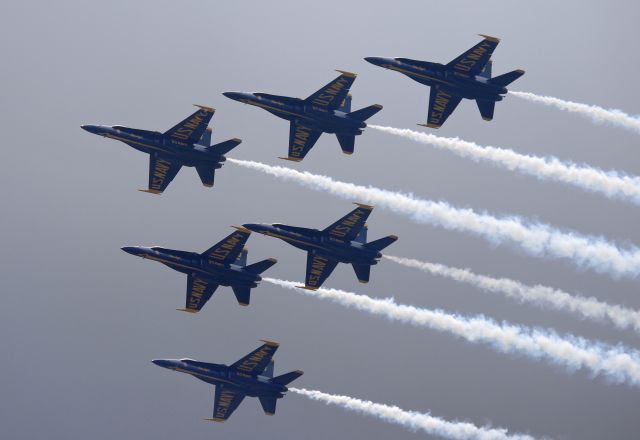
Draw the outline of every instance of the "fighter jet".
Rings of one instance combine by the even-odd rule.
[[[200,109],[164,133],[120,126],[86,125],[81,126],[85,131],[105,137],[118,140],[123,142],[135,149],[149,154],[150,160],[148,189],[141,189],[140,191],[156,194],[161,194],[178,173],[182,166],[195,167],[198,174],[204,186],[211,188],[214,184],[214,176],[215,170],[221,168],[223,163],[226,159],[224,155],[240,144],[241,140],[236,138],[210,146],[212,131],[207,126],[215,111],[212,107],[196,105]]]
[[[483,119],[489,121],[493,119],[495,102],[500,101],[508,91],[506,87],[525,73],[520,69],[495,77],[491,78],[491,57],[500,40],[494,37],[479,35],[485,38],[473,47],[445,65],[425,61],[421,61],[405,58],[390,58],[368,57],[364,59],[375,65],[402,73],[420,83],[431,87],[429,102],[428,119],[426,124],[418,124],[431,128],[439,128],[451,114],[463,98],[476,100],[477,105]]]
[[[198,379],[216,386],[213,414],[212,418],[204,419],[210,421],[223,422],[229,418],[246,396],[258,398],[266,415],[275,415],[277,399],[284,397],[284,393],[288,391],[286,385],[298,378],[304,373],[300,369],[273,378],[274,364],[272,357],[280,344],[264,340],[264,344],[230,366],[202,362],[189,359],[160,359],[151,361],[156,365],[176,371],[189,374]]]
[[[335,79],[305,99],[274,95],[262,93],[228,92],[222,94],[227,97],[248,104],[260,107],[279,117],[290,121],[290,131],[288,157],[280,158],[297,162],[303,160],[323,132],[336,134],[343,153],[350,155],[354,152],[355,135],[361,135],[366,125],[365,121],[382,109],[381,105],[376,104],[351,112],[351,96],[348,92],[356,77],[356,74],[338,70],[341,74]]]
[[[191,252],[155,247],[130,246],[121,248],[127,253],[147,259],[160,262],[173,269],[187,275],[186,307],[177,310],[194,313],[199,312],[213,294],[219,285],[230,286],[234,293],[238,302],[242,306],[248,306],[250,301],[250,289],[256,287],[261,278],[260,274],[275,264],[277,260],[272,257],[247,266],[247,257],[248,251],[243,247],[252,232],[242,227],[235,227],[237,230],[201,254]]]
[[[374,207],[357,203],[358,207],[328,227],[321,231],[313,229],[277,224],[248,224],[242,225],[248,229],[269,236],[279,238],[292,245],[308,252],[307,257],[305,284],[304,288],[311,290],[317,290],[330,275],[339,262],[351,264],[359,281],[366,284],[369,280],[371,266],[377,264],[378,260],[382,255],[380,251],[396,241],[398,236],[392,235],[367,243],[367,226],[365,222]]]

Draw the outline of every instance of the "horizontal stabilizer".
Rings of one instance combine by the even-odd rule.
[[[207,187],[213,187],[214,183],[215,173],[215,169],[209,166],[196,166],[196,170],[201,180],[203,185]]]
[[[232,286],[232,289],[235,295],[238,302],[241,306],[248,306],[250,302],[250,287],[246,286]]]
[[[277,398],[273,396],[259,396],[259,400],[264,411],[266,415],[274,415],[276,411],[276,408]]]
[[[273,382],[282,385],[286,385],[292,382],[298,378],[302,375],[303,375],[303,371],[299,370],[296,370],[276,377],[272,379]]]
[[[522,76],[525,72],[524,70],[518,69],[493,78],[489,81],[493,84],[505,87],[516,80]]]
[[[367,264],[352,263],[353,268],[357,278],[359,282],[364,283],[368,283],[370,278],[371,265]]]
[[[352,112],[347,115],[349,118],[360,121],[365,121],[374,115],[382,109],[382,105],[375,104],[370,106],[369,106],[356,111]]]
[[[337,138],[340,144],[342,150],[344,154],[352,155],[354,151],[355,135],[350,135],[336,134]]]
[[[232,139],[228,140],[209,147],[208,146],[208,150],[217,154],[222,155],[226,154],[233,149],[243,141],[237,138]]]
[[[393,243],[398,239],[398,237],[394,235],[390,235],[368,243],[366,245],[368,248],[380,251],[387,247]]]
[[[495,101],[489,101],[477,99],[476,101],[477,105],[482,117],[486,121],[491,121],[493,118],[495,106]]]
[[[256,274],[260,274],[276,264],[277,260],[273,258],[268,258],[270,259],[263,260],[252,264],[245,267],[246,271]]]

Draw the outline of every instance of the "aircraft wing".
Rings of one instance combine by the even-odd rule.
[[[319,288],[330,275],[338,264],[338,261],[329,258],[316,252],[308,252],[307,257],[307,262],[305,282],[305,288],[315,290]]]
[[[373,208],[372,206],[360,204],[357,203],[358,207],[322,231],[329,234],[332,237],[341,240],[348,241],[354,241],[364,227],[365,223]]]
[[[166,157],[155,153],[150,153],[150,159],[149,176],[148,189],[142,191],[157,194],[161,194],[175,177],[182,167],[181,163],[173,161]]]
[[[196,105],[200,109],[164,133],[165,136],[168,136],[172,139],[183,143],[194,144],[200,141],[215,111],[213,108]]]
[[[216,387],[213,412],[213,417],[207,420],[219,422],[223,422],[228,419],[231,415],[238,407],[246,395],[236,388],[221,384],[217,384]]]
[[[494,37],[480,35],[485,38],[480,42],[447,64],[447,67],[459,73],[472,76],[479,75],[490,59],[493,52],[497,46],[500,40]]]
[[[210,279],[196,275],[188,275],[188,279],[186,295],[186,304],[184,309],[180,309],[178,310],[194,313],[199,312],[211,297],[219,285],[217,283]]]
[[[276,351],[279,345],[278,343],[270,341],[264,341],[265,343],[250,353],[231,365],[231,367],[236,369],[240,373],[244,373],[250,375],[258,375],[262,373],[270,363],[272,358]]]
[[[337,71],[341,73],[341,75],[308,97],[305,101],[313,106],[313,110],[328,111],[338,110],[347,97],[350,88],[357,75],[349,72]]]
[[[283,159],[294,161],[301,161],[315,144],[322,133],[321,131],[315,130],[305,126],[293,120],[290,125],[290,132],[288,157]]]
[[[249,237],[251,232],[247,229],[238,227],[236,231],[235,231],[203,253],[202,255],[207,257],[210,264],[225,265],[235,263],[243,250],[245,244]]]
[[[455,109],[460,102],[462,98],[451,94],[443,90],[438,86],[432,86],[430,94],[428,114],[428,120],[426,126],[430,128],[438,128],[442,125]]]

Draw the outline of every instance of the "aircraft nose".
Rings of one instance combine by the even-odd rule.
[[[374,57],[365,57],[364,59],[368,62],[375,65],[380,66],[383,64],[387,63],[388,64],[389,63],[389,59],[388,58]]]
[[[265,233],[268,228],[269,225],[257,224],[243,224],[243,227],[257,233]]]
[[[144,251],[145,250],[140,247],[136,246],[126,246],[121,248],[124,251],[128,253],[137,256],[141,256],[143,253],[144,255]]]
[[[154,359],[156,360],[152,360],[152,363],[158,366],[165,368],[169,368],[171,362],[167,360],[161,359]]]
[[[81,128],[84,130],[93,134],[100,134],[101,131],[101,127],[97,125],[81,125]]]
[[[242,92],[224,92],[223,95],[228,98],[238,101],[242,100],[247,98],[247,94]]]

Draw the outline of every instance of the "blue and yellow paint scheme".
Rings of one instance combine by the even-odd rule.
[[[231,287],[239,304],[243,306],[248,306],[250,301],[250,290],[256,287],[261,279],[260,274],[268,269],[276,263],[276,259],[270,258],[247,266],[247,250],[244,246],[251,233],[248,229],[241,227],[236,227],[235,231],[203,253],[190,252],[157,247],[128,246],[121,249],[126,252],[139,257],[160,262],[177,271],[186,274],[188,278],[185,307],[177,310],[194,313],[200,311],[220,285]]]
[[[322,133],[331,133],[336,135],[344,154],[352,155],[354,151],[355,136],[361,134],[366,126],[365,121],[381,110],[382,106],[377,104],[355,111],[351,113],[351,96],[348,91],[356,78],[356,74],[338,70],[339,76],[305,99],[261,93],[233,92],[224,92],[224,96],[237,101],[259,107],[283,119],[290,121],[290,128],[288,156],[280,158],[297,162],[302,160],[316,143]]]
[[[163,133],[120,126],[90,125],[84,125],[80,127],[91,133],[123,142],[135,149],[149,154],[150,158],[148,188],[140,191],[155,194],[161,194],[175,177],[180,170],[182,166],[195,167],[198,174],[204,186],[213,187],[215,170],[220,168],[227,157],[223,156],[242,142],[237,137],[215,145],[211,145],[212,130],[207,127],[215,111],[212,107],[196,105],[198,110],[169,130]]]
[[[157,359],[151,361],[157,365],[175,371],[185,373],[205,382],[216,386],[213,413],[212,417],[204,420],[219,422],[225,422],[237,408],[245,397],[257,397],[266,415],[275,415],[277,400],[283,397],[288,390],[287,385],[303,374],[302,370],[297,370],[274,377],[274,362],[272,358],[280,344],[272,341],[263,340],[264,344],[231,365],[218,364],[202,362],[190,359]]]
[[[245,228],[264,235],[278,238],[294,246],[307,252],[307,259],[305,283],[304,288],[312,290],[319,288],[330,275],[339,262],[351,264],[359,281],[366,284],[369,280],[371,266],[376,264],[382,256],[380,251],[396,241],[398,236],[392,235],[367,243],[367,232],[368,228],[365,223],[373,208],[372,206],[356,203],[358,207],[322,231],[314,229],[298,227],[281,224],[243,224]]]
[[[391,70],[399,72],[420,83],[431,87],[427,123],[419,125],[431,128],[439,128],[451,114],[463,98],[475,100],[483,119],[489,121],[493,119],[495,102],[500,101],[508,91],[506,87],[525,73],[520,69],[492,78],[491,73],[492,62],[491,57],[500,40],[494,37],[482,35],[483,40],[447,64],[442,64],[405,58],[392,58],[370,57],[364,59],[370,63]]]

